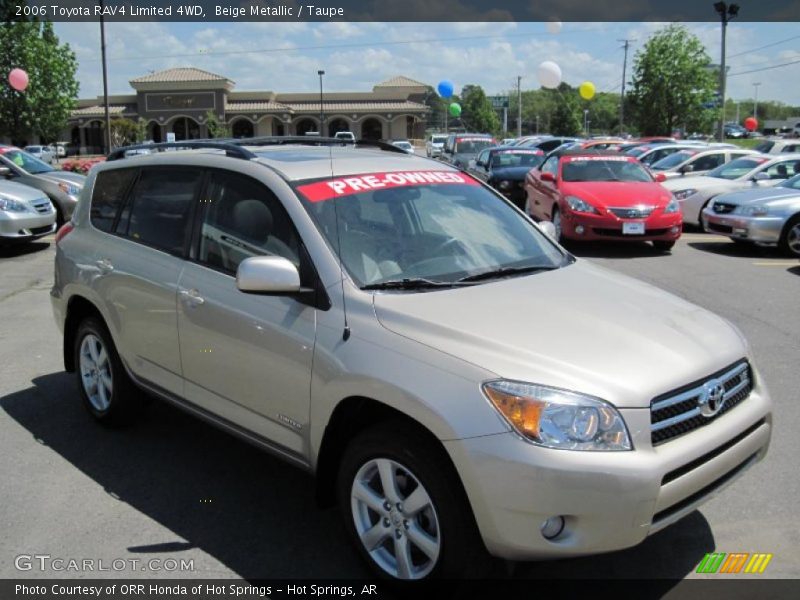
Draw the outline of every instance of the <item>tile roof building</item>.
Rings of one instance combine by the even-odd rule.
[[[130,82],[135,94],[108,97],[111,117],[123,117],[145,122],[149,139],[159,141],[193,139],[210,137],[207,125],[209,114],[229,127],[234,138],[273,135],[302,135],[311,131],[320,131],[325,135],[333,135],[338,131],[352,131],[358,139],[423,138],[428,108],[425,103],[433,92],[430,86],[403,76],[397,76],[374,86],[371,92],[349,92],[319,93],[284,93],[268,91],[234,91],[235,82],[223,76],[192,67],[168,69],[134,78]],[[84,153],[102,153],[104,113],[103,97],[79,100],[71,116],[67,138]]]

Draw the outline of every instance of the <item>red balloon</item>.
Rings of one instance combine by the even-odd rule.
[[[755,131],[758,127],[758,121],[756,118],[752,117],[747,117],[749,118],[745,119],[744,124],[745,128],[749,131]]]
[[[22,92],[27,88],[29,81],[28,74],[24,70],[17,68],[10,71],[8,76],[8,80],[11,86],[16,90]]]

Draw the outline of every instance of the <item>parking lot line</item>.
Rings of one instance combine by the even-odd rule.
[[[795,264],[796,261],[792,259],[788,259],[784,260],[764,262],[756,262],[750,263],[756,266],[785,266]]]

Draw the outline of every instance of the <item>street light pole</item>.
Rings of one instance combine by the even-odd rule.
[[[325,75],[325,70],[318,70],[318,73],[320,85],[320,128],[319,135],[323,137],[324,119],[324,115],[323,92],[323,75]]]
[[[103,82],[104,102],[105,138],[106,152],[111,153],[111,139],[110,112],[108,94],[107,62],[106,57],[106,50],[105,35],[104,20],[102,12],[104,1],[100,0],[101,15],[100,20],[101,47]]]
[[[715,2],[714,7],[720,16],[721,22],[721,49],[720,84],[719,82],[721,107],[719,127],[719,141],[724,143],[725,135],[724,131],[725,119],[725,104],[726,82],[726,36],[728,23],[738,15],[739,7],[736,3],[728,5],[724,2]]]
[[[584,109],[584,132],[587,138],[589,134],[588,129],[588,115],[589,111],[588,109]]]
[[[521,85],[521,81],[522,77],[518,75],[517,80],[517,96],[518,104],[517,127],[517,136],[518,138],[522,137],[522,106]]]
[[[754,100],[753,117],[757,119],[758,115],[758,88],[761,84],[761,82],[756,82],[754,83],[753,84],[755,93],[754,94]]]

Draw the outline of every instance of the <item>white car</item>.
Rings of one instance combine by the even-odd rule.
[[[54,154],[50,147],[41,145],[31,145],[24,148],[25,152],[26,152],[37,158],[43,162],[51,165],[54,159]]]
[[[800,172],[800,153],[776,156],[760,154],[742,157],[720,166],[703,176],[677,178],[666,181],[662,185],[671,191],[680,204],[684,223],[699,225],[701,212],[710,201],[721,194],[759,186],[766,187],[773,186]]]
[[[337,139],[343,141],[347,143],[355,143],[356,139],[354,134],[350,131],[339,131],[333,136]]]
[[[414,147],[409,141],[405,140],[399,140],[390,142],[395,146],[399,148],[409,154],[414,154]]]
[[[448,136],[445,134],[432,134],[426,142],[426,155],[430,158],[439,157],[442,153],[443,146]]]
[[[702,175],[724,164],[741,157],[759,153],[755,151],[737,148],[715,146],[706,148],[702,147],[688,148],[670,155],[651,165],[651,169],[656,173],[663,173],[669,179],[689,175]]]
[[[754,149],[759,152],[767,154],[796,153],[800,152],[800,139],[766,139],[758,144]]]

